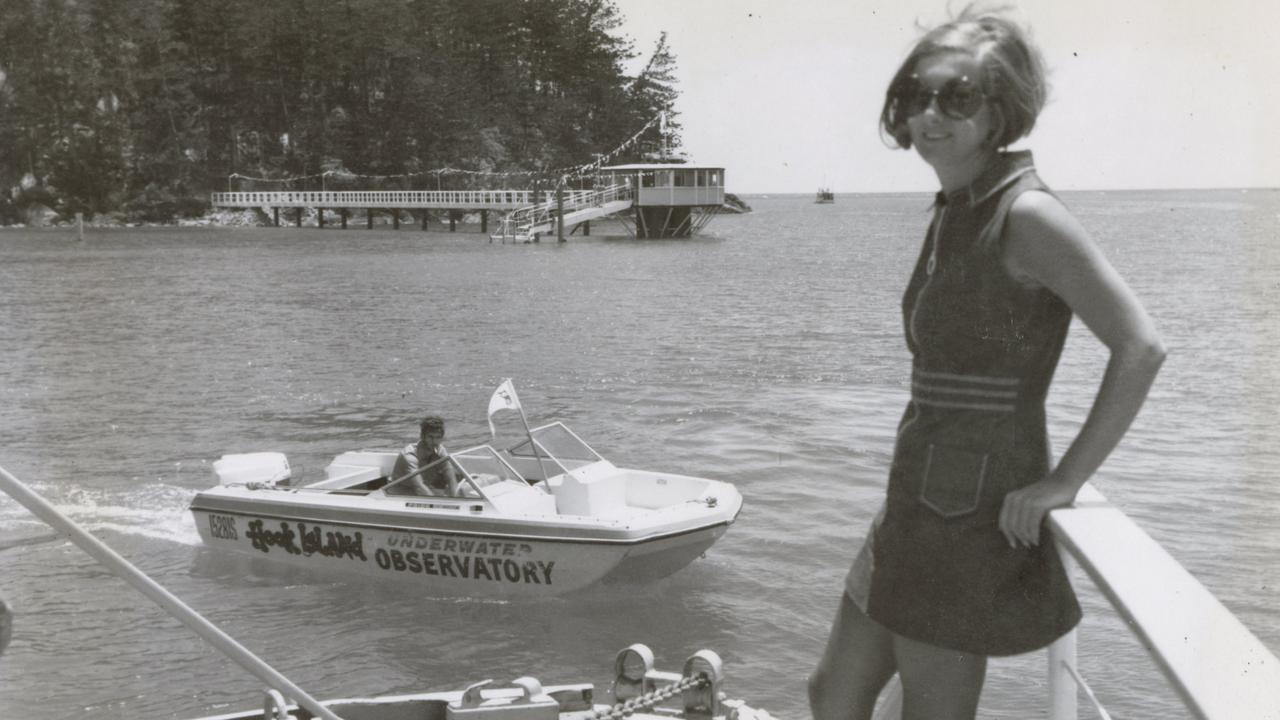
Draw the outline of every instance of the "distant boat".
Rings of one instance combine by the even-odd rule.
[[[828,188],[820,188],[817,193],[815,203],[826,204],[834,203],[835,199],[834,193]]]

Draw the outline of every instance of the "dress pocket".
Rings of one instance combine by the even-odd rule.
[[[955,518],[974,512],[978,508],[987,474],[990,457],[989,453],[970,448],[930,443],[928,448],[919,495],[920,502],[944,518]]]

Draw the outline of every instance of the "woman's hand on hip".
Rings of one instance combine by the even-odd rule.
[[[1072,503],[1079,488],[1048,477],[1033,484],[1008,493],[1004,499],[999,519],[999,527],[1012,547],[1039,545],[1042,522],[1049,511]]]

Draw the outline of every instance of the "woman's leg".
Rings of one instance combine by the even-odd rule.
[[[809,701],[815,720],[870,720],[879,693],[895,672],[894,635],[865,615],[846,593],[842,598],[823,657],[809,680]]]
[[[903,686],[903,720],[974,720],[984,680],[987,661],[986,657],[937,647],[895,635],[893,647],[898,670]]]

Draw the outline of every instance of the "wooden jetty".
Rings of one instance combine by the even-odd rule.
[[[333,191],[323,190],[218,192],[210,195],[214,208],[257,208],[271,216],[275,225],[280,226],[281,211],[293,211],[295,225],[301,227],[306,209],[315,209],[319,228],[326,225],[326,211],[337,212],[339,226],[346,230],[351,213],[365,210],[367,227],[372,229],[374,211],[391,211],[394,228],[399,229],[401,212],[418,215],[424,231],[433,212],[442,214],[453,232],[463,213],[480,212],[481,232],[487,234],[489,211],[503,213],[499,230],[491,239],[530,240],[554,233],[560,240],[582,228],[584,236],[590,233],[590,220],[615,215],[635,238],[685,238],[700,230],[724,203],[724,168],[709,166],[655,163],[599,167],[596,189],[559,189],[555,191],[511,190],[453,190]]]
[[[453,190],[421,191],[399,190],[395,191],[274,191],[218,192],[211,195],[212,206],[219,208],[258,208],[272,216],[275,225],[280,225],[280,210],[295,210],[295,224],[301,228],[304,211],[309,208],[316,209],[318,226],[325,227],[325,210],[337,211],[342,229],[346,228],[349,215],[355,210],[365,209],[367,227],[372,229],[374,210],[391,210],[395,228],[400,228],[400,211],[412,213],[417,210],[424,230],[433,211],[444,213],[452,231],[456,229],[456,222],[461,212],[481,212],[482,232],[487,232],[488,211],[509,212],[538,202],[538,197],[551,198],[553,193],[527,190]]]

